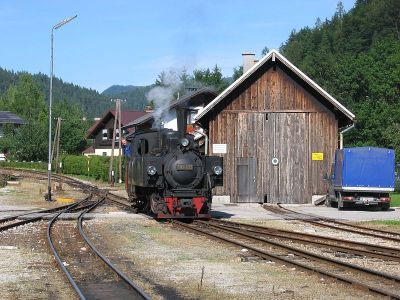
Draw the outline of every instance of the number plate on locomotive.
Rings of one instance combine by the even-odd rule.
[[[177,164],[176,167],[177,171],[192,171],[193,169],[193,165],[191,164]]]

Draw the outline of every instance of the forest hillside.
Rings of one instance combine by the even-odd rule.
[[[356,128],[345,134],[345,146],[378,146],[394,148],[400,154],[400,0],[357,0],[354,7],[348,12],[344,11],[342,3],[338,3],[337,10],[331,19],[323,20],[317,19],[314,28],[304,28],[297,32],[293,31],[286,42],[280,47],[280,52],[356,115]]]

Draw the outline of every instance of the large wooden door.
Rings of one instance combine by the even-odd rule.
[[[235,166],[234,173],[235,183],[234,198],[236,202],[273,203],[308,203],[311,198],[311,192],[309,188],[309,165],[310,161],[309,140],[309,113],[299,113],[275,112],[273,113],[238,113],[237,126],[235,140]]]
[[[265,133],[268,137],[269,157],[266,162],[266,169],[270,176],[268,176],[268,185],[269,189],[266,192],[267,197],[266,201],[272,203],[308,203],[311,198],[308,179],[310,153],[309,152],[309,122],[307,113],[268,113],[267,124]]]

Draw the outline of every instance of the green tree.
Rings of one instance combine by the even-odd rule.
[[[293,31],[289,38],[280,49],[286,57],[353,112],[356,116],[356,129],[349,132],[346,137],[347,146],[358,146],[365,145],[385,147],[391,147],[400,151],[400,87],[400,37],[399,33],[400,17],[400,1],[394,0],[359,0],[349,12],[345,12],[342,3],[339,2],[336,11],[331,20],[323,22],[317,20],[315,27],[311,29],[306,27],[297,32]]]
[[[9,87],[6,94],[3,98],[3,108],[6,108],[20,116],[28,121],[33,120],[43,120],[46,116],[46,108],[45,97],[38,86],[34,82],[31,75],[27,74],[22,74],[16,84]]]
[[[23,125],[16,129],[12,128],[7,131],[1,143],[3,150],[9,150],[11,156],[19,160],[43,160],[46,158],[47,148],[47,119],[45,98],[39,87],[34,82],[29,74],[22,74],[15,85],[11,85],[5,94],[2,98],[2,109],[10,110],[26,120],[29,125]]]
[[[262,57],[269,53],[270,51],[270,50],[266,45],[262,50],[261,55]]]
[[[29,125],[25,125],[20,127],[16,132],[13,139],[13,144],[10,152],[15,159],[25,161],[46,161],[48,154],[48,131],[47,124],[38,120],[31,120]]]
[[[233,70],[233,80],[235,81],[240,77],[243,75],[243,65],[241,66],[235,67]]]
[[[63,153],[72,154],[80,154],[85,148],[87,144],[86,142],[85,135],[89,127],[89,122],[84,119],[84,113],[81,107],[75,104],[71,104],[66,101],[58,101],[54,103],[53,112],[53,116],[56,118],[60,117],[62,119],[61,124],[60,145],[60,149]]]
[[[193,71],[193,76],[195,81],[199,83],[203,86],[213,88],[219,92],[220,92],[226,88],[229,84],[230,83],[225,80],[224,80],[222,75],[221,70],[218,66],[219,65],[215,65],[213,69],[211,71],[209,68],[205,69],[198,69]]]

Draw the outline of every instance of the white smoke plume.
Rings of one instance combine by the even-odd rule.
[[[169,114],[168,110],[166,109],[169,105],[171,101],[176,100],[174,96],[180,89],[182,85],[182,82],[180,78],[180,72],[171,69],[166,72],[162,72],[159,80],[161,83],[161,85],[156,86],[149,91],[146,96],[149,103],[153,101],[155,110],[153,114],[154,116],[154,122],[153,127],[159,127],[162,121],[165,114]]]

